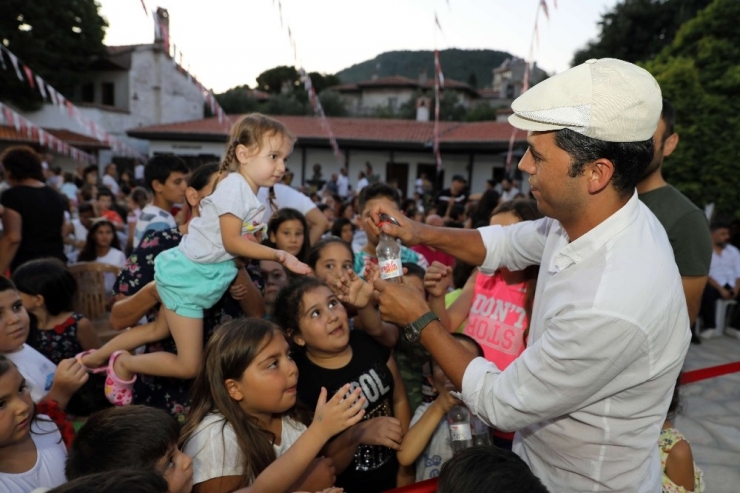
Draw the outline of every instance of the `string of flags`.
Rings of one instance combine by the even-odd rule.
[[[318,119],[321,127],[327,135],[334,155],[337,162],[340,166],[344,166],[345,162],[345,158],[340,149],[336,138],[313,85],[310,77],[301,65],[299,69],[300,78],[304,85],[304,87],[308,94],[309,101],[312,106],[314,113]],[[287,25],[287,32],[290,44],[293,51],[295,65],[299,66],[297,46],[291,30],[290,25]],[[286,24],[283,18],[282,4],[281,0],[273,0],[273,5],[277,4],[281,27],[282,29]]]
[[[520,95],[529,90],[531,64],[534,58],[535,47],[539,45],[539,39],[538,24],[541,11],[548,22],[550,18],[548,5],[546,0],[539,0],[538,6],[536,11],[534,27],[528,56],[525,62],[525,70],[523,76],[522,85]],[[513,150],[518,130],[513,127],[509,143],[509,148],[507,154],[505,169],[506,175],[510,172],[512,164]],[[557,0],[553,0],[553,5],[557,10]]]
[[[120,141],[92,119],[84,115],[75,105],[37,74],[6,47],[0,44],[0,65],[4,70],[8,70],[3,54],[8,57],[19,80],[27,83],[33,89],[38,90],[44,102],[49,101],[63,114],[67,114],[70,118],[74,118],[87,134],[110,146],[114,153],[123,156],[145,160],[145,156],[138,151]]]
[[[435,114],[433,134],[433,152],[435,156],[437,171],[441,171],[443,166],[440,148],[440,136],[439,132],[440,110],[440,97],[441,91],[444,87],[444,78],[439,57],[439,53],[436,44],[436,36],[435,38],[434,63],[435,75],[434,80],[435,102]],[[436,11],[434,17],[436,27],[442,35],[444,35]]]
[[[14,127],[18,133],[25,133],[29,139],[36,141],[42,146],[73,158],[86,164],[97,164],[96,157],[70,145],[39,127],[4,104],[0,102],[0,122],[4,119],[7,124]]]
[[[230,130],[231,125],[231,121],[216,99],[212,91],[204,86],[191,72],[190,63],[186,69],[183,61],[184,55],[170,35],[167,20],[163,15],[163,10],[147,9],[146,3],[142,0],[140,1],[148,18],[150,10],[154,23],[155,33],[155,37],[163,41],[164,52],[170,57],[176,70],[186,77],[188,81],[194,83],[205,102],[209,107],[212,115],[216,116],[219,122],[225,129]]]

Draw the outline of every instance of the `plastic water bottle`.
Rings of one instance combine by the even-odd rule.
[[[468,409],[464,406],[457,405],[451,408],[447,415],[450,432],[451,446],[453,454],[472,446],[473,442],[471,428],[471,415]]]
[[[376,253],[378,260],[381,279],[391,282],[398,283],[402,283],[402,274],[403,276],[401,257],[401,249],[400,245],[395,239],[381,230],[379,237],[379,241],[376,247]],[[390,224],[390,221],[382,221],[379,226],[381,227],[385,224]]]
[[[491,446],[492,444],[490,433],[490,429],[483,420],[474,415],[471,415],[471,421],[472,437],[473,445],[478,446]]]

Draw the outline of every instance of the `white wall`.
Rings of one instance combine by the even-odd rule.
[[[196,155],[214,155],[219,156],[219,158],[223,157],[224,149],[224,144],[212,142],[201,142],[191,141],[187,142],[175,141],[151,141],[149,146],[150,150],[150,157],[157,153],[169,153],[181,156]]]
[[[399,107],[411,99],[413,93],[413,89],[381,89],[367,88],[362,90],[362,98],[361,107],[368,108],[387,107],[389,104],[389,98],[396,98],[396,105],[392,108],[397,111]]]

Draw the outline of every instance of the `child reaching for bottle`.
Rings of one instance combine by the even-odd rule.
[[[66,448],[59,429],[46,415],[37,414],[25,379],[14,364],[4,355],[0,354],[0,490],[10,492],[22,491],[26,492],[41,487],[53,488],[65,482],[64,465],[67,455]]]
[[[416,482],[439,476],[441,465],[453,456],[453,452],[450,441],[449,426],[446,417],[451,408],[456,405],[465,405],[449,393],[456,390],[439,365],[433,359],[431,363],[432,373],[427,378],[438,394],[437,398],[432,403],[424,402],[416,409],[409,429],[403,440],[402,449],[397,455],[400,464],[406,466],[416,463]],[[483,356],[483,352],[479,344],[467,335],[456,333],[452,336],[459,339],[463,346],[477,356]]]
[[[82,351],[100,348],[101,344],[97,333],[88,319],[73,310],[73,299],[77,290],[77,284],[72,274],[62,262],[56,259],[46,258],[27,262],[14,271],[12,279],[17,289],[26,311],[35,317],[35,324],[27,340],[29,344],[57,366],[62,360],[72,358]]]
[[[662,488],[663,493],[702,493],[705,489],[705,485],[702,471],[694,462],[690,445],[683,435],[674,427],[673,422],[680,408],[680,396],[681,376],[678,377],[669,409],[659,439],[659,446],[662,470],[663,471]]]
[[[282,289],[276,302],[280,309],[276,314],[276,321],[287,333],[295,348],[294,358],[301,376],[298,382],[298,399],[305,404],[313,403],[323,392],[324,386],[331,392],[346,392],[346,382],[351,382],[351,390],[362,389],[362,393],[367,400],[364,421],[334,440],[330,446],[339,447],[343,439],[349,439],[344,450],[348,461],[337,466],[340,471],[345,464],[350,465],[337,476],[337,485],[352,493],[377,492],[395,488],[398,465],[395,455],[410,420],[410,411],[403,383],[389,348],[383,347],[362,331],[350,331],[347,314],[341,302],[323,282],[313,277],[302,277]]]
[[[311,248],[308,257],[308,263],[317,278],[325,282],[339,298],[342,302],[357,310],[357,315],[350,320],[351,329],[363,330],[381,344],[388,347],[394,347],[399,337],[398,329],[393,325],[382,321],[372,299],[373,291],[372,281],[379,276],[378,267],[374,264],[369,264],[366,270],[365,275],[367,282],[353,272],[353,253],[350,244],[336,237],[329,237],[320,241]]]
[[[316,457],[329,439],[361,420],[365,413],[362,409],[366,401],[359,389],[350,389],[349,383],[341,386],[327,402],[327,389],[322,387],[317,396],[313,418],[309,417],[307,410],[296,404],[298,371],[291,357],[287,340],[279,327],[268,321],[252,318],[243,318],[228,322],[218,329],[209,341],[205,353],[205,363],[194,384],[191,411],[182,429],[181,440],[183,452],[193,458],[194,492],[231,492],[240,487],[251,486],[252,493],[269,492],[315,491],[334,485],[334,470],[332,459]]]
[[[155,260],[155,277],[157,292],[162,302],[157,322],[129,330],[114,339],[98,351],[80,356],[81,363],[94,369],[108,361],[106,385],[106,395],[113,404],[125,405],[131,402],[133,385],[138,373],[187,379],[197,375],[202,360],[203,310],[211,307],[220,299],[236,276],[235,257],[277,261],[296,273],[307,274],[311,270],[291,254],[264,246],[248,237],[264,232],[263,214],[264,210],[256,195],[259,187],[272,187],[285,173],[285,162],[292,151],[294,138],[282,123],[260,114],[251,114],[243,117],[233,126],[214,191],[201,202],[201,215],[190,222],[188,232],[178,246],[159,254]],[[170,334],[175,341],[177,354],[163,352],[138,355],[132,355],[126,352],[144,344],[159,340]]]

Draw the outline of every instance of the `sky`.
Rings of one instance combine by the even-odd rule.
[[[431,50],[435,48],[492,49],[506,51],[520,57],[529,57],[539,0],[282,0],[282,26],[277,0],[144,0],[151,15],[146,16],[140,0],[98,0],[101,15],[109,22],[105,43],[110,46],[153,42],[154,30],[151,9],[161,7],[168,9],[170,17],[170,37],[183,54],[183,65],[199,78],[204,85],[218,93],[241,84],[255,85],[256,78],[261,72],[279,65],[303,66],[308,72],[334,73],[387,51],[400,50]],[[546,0],[549,7],[549,21],[541,10],[538,16],[538,35],[532,58],[549,73],[558,73],[568,68],[574,52],[596,37],[600,15],[613,7],[619,0],[556,0]],[[289,25],[299,53],[296,61],[287,30]],[[442,29],[435,26],[435,12]]]

